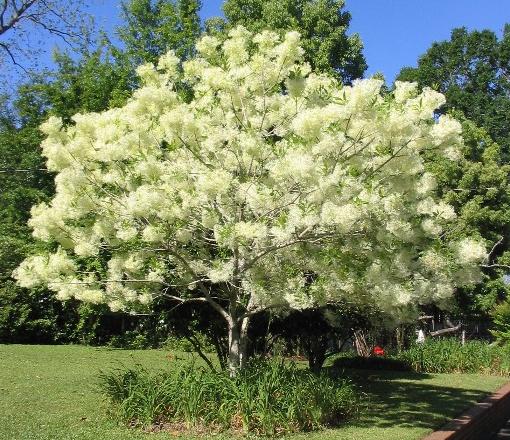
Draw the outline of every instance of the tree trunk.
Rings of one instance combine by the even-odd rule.
[[[403,351],[404,347],[404,344],[405,330],[403,325],[399,325],[396,329],[395,331],[396,335],[397,349],[399,353]]]
[[[361,330],[355,330],[354,333],[355,342],[355,346],[358,356],[365,357],[369,357],[371,353],[370,354],[370,349],[366,340],[365,333]]]
[[[238,370],[246,364],[247,358],[247,350],[249,317],[238,320],[232,320],[232,324],[229,324],[228,331],[229,338],[228,347],[228,368],[231,376],[235,376]]]
[[[326,355],[328,347],[329,337],[324,335],[320,336],[314,335],[304,336],[307,340],[304,345],[304,349],[307,357],[308,358],[309,368],[314,374],[319,374],[326,359]]]

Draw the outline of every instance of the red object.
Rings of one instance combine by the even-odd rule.
[[[384,356],[385,354],[385,352],[383,348],[379,346],[375,346],[373,350],[373,353],[377,356]]]

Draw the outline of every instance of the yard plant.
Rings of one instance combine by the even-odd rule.
[[[265,435],[271,435],[313,430],[323,427],[337,426],[356,411],[358,404],[358,396],[352,384],[344,380],[332,379],[324,375],[316,375],[293,364],[274,359],[269,361],[253,359],[237,376],[231,377],[225,372],[215,372],[186,363],[168,371],[149,371],[143,368],[121,369],[103,373],[101,377],[101,388],[114,405],[118,414],[126,423],[154,429],[171,429],[184,423],[186,428],[207,428],[211,430],[228,430]]]
[[[506,376],[510,375],[510,346],[506,345],[501,346],[484,340],[470,340],[462,344],[460,340],[454,338],[430,339],[421,344],[416,343],[404,350],[398,352],[389,350],[384,356],[360,357],[347,354],[338,356],[332,363],[336,369],[346,368],[376,370],[405,371],[413,371],[419,373],[464,373]]]
[[[414,371],[432,373],[473,373],[503,375],[510,375],[510,346],[499,346],[480,340],[467,341],[464,345],[458,339],[447,338],[436,340],[429,340],[422,344],[416,344],[398,354],[397,358],[411,367]]]
[[[144,64],[137,70],[144,85],[125,106],[100,113],[76,114],[71,125],[53,116],[41,127],[47,136],[42,145],[48,168],[56,173],[56,194],[51,203],[34,206],[30,223],[37,238],[50,242],[48,253],[29,257],[14,274],[24,288],[45,284],[63,300],[74,298],[94,303],[107,303],[113,311],[144,308],[157,296],[167,296],[178,305],[188,302],[209,304],[225,321],[228,332],[228,366],[233,375],[247,360],[248,325],[255,314],[273,308],[302,308],[343,299],[387,311],[396,317],[408,316],[420,304],[445,301],[453,295],[454,287],[479,281],[478,265],[487,255],[482,243],[473,238],[451,239],[450,230],[455,213],[452,207],[434,197],[435,177],[424,171],[422,152],[433,149],[450,159],[456,159],[461,141],[461,124],[446,115],[435,121],[432,112],[444,103],[444,96],[427,88],[418,95],[415,84],[398,83],[391,97],[381,94],[382,81],[370,78],[344,87],[333,77],[312,73],[304,61],[298,32],[289,32],[282,38],[269,30],[256,35],[238,26],[225,42],[207,35],[197,43],[198,56],[183,63],[170,51],[155,64]],[[184,83],[193,97],[187,101],[177,90]]]

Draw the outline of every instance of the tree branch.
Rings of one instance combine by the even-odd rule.
[[[0,26],[0,36],[6,32],[10,29],[23,18],[23,13],[36,3],[37,0],[30,0],[23,2],[18,8],[13,2],[13,12],[10,18],[5,25],[3,21],[5,13],[8,8],[7,2],[8,1],[4,0],[4,4],[2,10],[1,16],[2,22]]]
[[[481,265],[481,267],[486,268],[498,268],[510,270],[510,265],[496,264],[488,264],[484,265]]]
[[[27,69],[23,66],[17,62],[12,52],[8,46],[7,44],[0,42],[0,47],[6,52],[13,63],[16,66],[20,68],[26,73],[28,73]]]
[[[504,239],[504,237],[500,237],[500,238],[494,245],[491,250],[487,255],[486,260],[487,263],[490,264],[492,257],[493,254],[496,248],[503,243]]]
[[[198,340],[194,335],[190,335],[186,334],[184,336],[193,346],[198,355],[200,356],[212,371],[216,372],[216,370],[210,359],[204,354],[202,350],[202,346]]]
[[[230,324],[232,320],[230,316],[224,308],[211,297],[209,290],[202,281],[198,281],[197,285],[207,301],[226,321]],[[168,252],[176,258],[183,264],[187,271],[195,277],[198,278],[197,276],[185,258],[170,248],[168,248]]]

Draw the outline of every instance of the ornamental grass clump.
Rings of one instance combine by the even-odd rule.
[[[293,363],[287,364],[280,360],[265,361],[253,360],[233,378],[226,372],[215,372],[196,367],[191,364],[184,364],[171,371],[159,372],[150,372],[140,367],[108,372],[101,375],[101,389],[113,405],[114,413],[127,424],[148,429],[179,429],[218,431],[228,430],[261,435],[278,435],[293,432],[306,431],[338,425],[356,411],[358,400],[353,386],[346,381],[333,379],[324,375],[315,375],[306,370],[300,369]]]
[[[466,373],[496,375],[510,375],[510,345],[500,346],[485,341],[477,340],[466,341],[464,345],[458,340],[453,338],[435,339],[428,338],[422,345],[417,343],[405,350],[398,352],[391,352],[383,357],[365,357],[346,355],[341,355],[335,358],[332,364],[335,370],[340,371],[346,368],[351,369],[385,370],[396,371],[412,371],[420,373]]]
[[[462,345],[460,341],[451,338],[429,340],[422,344],[417,344],[402,352],[397,355],[398,359],[411,366],[414,371],[430,373],[470,373],[504,375],[510,375],[510,347],[502,347],[483,341],[471,340]]]

